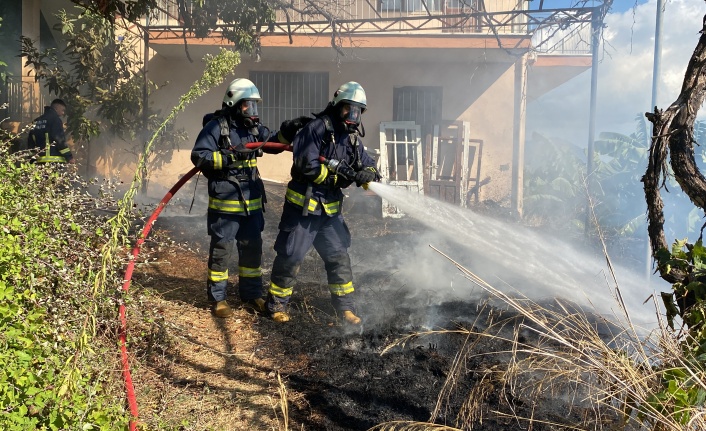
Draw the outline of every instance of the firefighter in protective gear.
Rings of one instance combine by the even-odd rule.
[[[204,126],[197,138],[191,154],[192,163],[201,170],[208,180],[209,199],[207,217],[207,225],[210,242],[208,263],[207,292],[213,314],[219,317],[228,317],[233,313],[227,301],[228,268],[233,252],[233,246],[237,243],[239,280],[238,287],[240,298],[245,306],[259,312],[265,311],[261,264],[262,252],[262,232],[264,228],[264,204],[266,200],[262,181],[257,168],[257,158],[262,152],[279,153],[283,149],[245,149],[246,143],[267,141],[289,143],[295,131],[288,137],[280,133],[271,135],[269,129],[260,124],[257,105],[262,100],[256,86],[248,79],[239,78],[231,82],[224,96],[222,109],[204,117]]]
[[[60,99],[54,99],[49,106],[45,106],[43,115],[34,120],[34,128],[29,132],[27,149],[36,151],[33,160],[37,163],[75,163],[72,153],[66,142],[62,118],[66,112],[66,105],[64,101]]]
[[[354,183],[360,186],[380,179],[373,159],[367,154],[359,138],[363,136],[361,118],[367,107],[365,91],[357,82],[348,82],[339,88],[325,110],[300,130],[293,140],[293,165],[291,169],[292,180],[288,184],[278,234],[274,247],[276,255],[273,265],[267,301],[268,312],[274,321],[288,322],[287,306],[293,291],[296,275],[304,258],[313,245],[324,262],[333,306],[349,324],[360,324],[361,320],[356,314],[353,293],[352,271],[348,251],[351,241],[351,236],[342,214],[343,189]],[[337,170],[330,169],[323,160],[335,160],[345,167],[346,175]]]

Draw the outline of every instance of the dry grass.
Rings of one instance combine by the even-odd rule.
[[[432,247],[455,265],[465,277],[520,316],[511,337],[500,336],[496,326],[508,324],[500,320],[481,333],[466,329],[429,331],[410,334],[395,341],[385,351],[419,337],[454,332],[465,336],[466,340],[456,357],[438,397],[438,402],[428,424],[416,424],[401,428],[399,423],[391,422],[372,429],[450,429],[431,426],[443,412],[452,392],[459,389],[458,382],[467,370],[464,365],[478,341],[489,338],[511,346],[511,350],[489,353],[489,355],[510,354],[512,359],[502,367],[473,371],[479,379],[467,395],[456,419],[456,426],[465,429],[473,429],[474,424],[482,423],[484,415],[514,420],[522,428],[531,429],[536,424],[580,430],[615,429],[651,429],[667,431],[706,430],[706,412],[696,407],[687,412],[691,420],[685,425],[679,422],[680,411],[661,409],[651,400],[654,394],[662,390],[661,373],[667,366],[690,370],[692,381],[706,391],[706,374],[703,369],[696,370],[683,355],[678,334],[671,332],[659,317],[659,328],[645,336],[635,328],[623,303],[616,283],[614,297],[624,315],[601,321],[597,314],[590,316],[577,307],[557,301],[550,306],[543,306],[525,297],[513,297],[495,288],[438,250]],[[560,397],[574,409],[566,423],[559,423],[491,409],[485,401],[493,390],[522,400],[525,405],[537,406],[549,399]],[[531,344],[518,334],[529,331],[534,335]],[[601,326],[610,330],[610,337],[598,332]]]
[[[159,260],[142,266],[134,281],[134,303],[131,307],[131,332],[144,335],[132,338],[131,352],[136,355],[133,374],[137,391],[141,417],[144,429],[173,429],[196,430],[224,429],[235,430],[283,430],[281,417],[272,414],[272,400],[282,393],[272,363],[256,354],[263,342],[259,333],[250,329],[257,324],[258,317],[237,306],[232,319],[212,319],[203,292],[203,280],[207,265],[201,256],[187,250],[166,249],[158,253]]]
[[[373,427],[368,431],[461,431],[459,429],[442,425],[438,425],[420,422],[402,421],[392,421]]]
[[[278,424],[278,431],[289,431],[289,421],[288,402],[287,389],[282,381],[279,371],[277,374],[278,392],[279,398],[277,402],[273,404],[274,413]]]

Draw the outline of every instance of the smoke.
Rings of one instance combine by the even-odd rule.
[[[635,130],[635,116],[651,110],[651,99],[656,17],[656,0],[649,1],[619,13],[610,13],[606,16],[604,36],[599,57],[597,88],[596,131],[608,131],[629,134]],[[706,11],[702,0],[673,0],[665,3],[662,27],[662,51],[657,106],[664,110],[678,96],[689,60],[699,39],[703,16]],[[590,71],[587,70],[577,77],[532,101],[528,105],[527,127],[528,133],[537,132],[546,136],[557,137],[585,146],[587,141],[589,121],[590,83]]]
[[[585,247],[571,245],[557,238],[544,237],[535,232],[520,226],[507,224],[460,207],[383,184],[371,184],[371,189],[381,197],[396,206],[409,217],[420,223],[418,233],[411,238],[408,234],[386,244],[389,254],[376,260],[381,266],[396,270],[396,278],[409,286],[422,288],[430,298],[465,298],[482,296],[483,291],[469,281],[461,278],[454,265],[428,246],[432,245],[495,287],[511,295],[518,294],[536,301],[545,301],[557,298],[568,300],[600,314],[611,316],[621,316],[614,295],[615,285],[604,257],[593,254]],[[642,304],[651,293],[646,287],[644,277],[623,268],[615,268],[617,283],[632,320],[639,324],[650,325],[655,321],[654,310]]]

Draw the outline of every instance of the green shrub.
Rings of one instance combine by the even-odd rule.
[[[54,166],[32,165],[23,161],[21,155],[9,153],[9,139],[4,139],[0,151],[0,227],[0,321],[0,419],[0,430],[44,429],[49,430],[114,430],[127,428],[127,418],[119,367],[115,362],[115,341],[116,311],[115,300],[101,295],[94,295],[95,262],[100,262],[100,245],[109,220],[96,211],[97,201],[86,194],[85,187],[68,170],[64,171]],[[95,327],[105,328],[108,338],[94,332]],[[115,267],[106,270],[116,275],[121,268],[117,262]]]

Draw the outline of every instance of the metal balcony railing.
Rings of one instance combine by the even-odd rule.
[[[582,43],[590,40],[590,22],[593,8],[570,8],[538,11],[529,9],[531,4],[529,0],[497,0],[492,2],[477,0],[333,0],[327,1],[293,0],[287,7],[276,11],[275,22],[262,32],[266,34],[320,34],[337,32],[342,35],[379,33],[414,34],[454,33],[492,35],[499,37],[506,35],[519,35],[532,38],[538,52],[557,54],[590,54],[590,44]],[[184,25],[176,0],[158,0],[158,8],[151,16],[149,23],[150,29],[180,32]],[[186,8],[189,13],[194,10],[194,3],[186,0]]]
[[[579,22],[581,23],[571,24],[566,27],[559,25],[546,26],[536,29],[532,36],[532,44],[533,48],[537,53],[546,54],[586,55],[591,53],[591,22]]]

